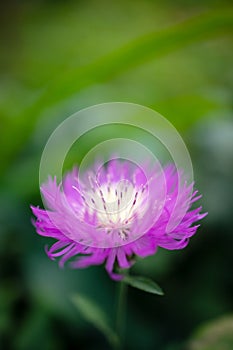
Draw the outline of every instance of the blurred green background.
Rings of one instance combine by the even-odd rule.
[[[150,295],[130,288],[128,296],[127,325],[125,349],[200,350],[233,349],[233,315],[232,247],[233,163],[232,85],[233,81],[232,54],[233,8],[230,1],[191,0],[163,1],[142,0],[96,1],[15,1],[0,2],[0,62],[1,66],[0,89],[0,276],[0,348],[21,350],[110,349],[104,337],[88,323],[70,301],[70,294],[81,293],[93,299],[107,312],[113,323],[116,307],[116,283],[109,279],[103,268],[95,266],[85,270],[59,269],[56,262],[50,261],[44,252],[44,245],[52,242],[36,235],[31,223],[30,204],[41,204],[38,179],[40,157],[48,137],[58,124],[74,112],[97,103],[117,101],[138,103],[155,109],[173,123],[187,144],[193,161],[196,186],[203,194],[202,205],[209,214],[186,250],[170,252],[160,249],[156,255],[139,262],[133,267],[134,272],[154,278],[166,292],[164,297]],[[101,131],[81,141],[80,152],[73,161],[78,163],[89,149],[100,140]]]

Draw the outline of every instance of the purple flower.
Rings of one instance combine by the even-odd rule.
[[[148,164],[137,168],[129,161],[112,160],[107,166],[101,168],[97,165],[91,170],[87,170],[82,178],[77,168],[66,175],[62,183],[57,186],[56,179],[49,178],[48,182],[41,186],[41,191],[48,210],[44,210],[37,207],[30,207],[37,219],[33,222],[39,235],[55,238],[56,242],[49,248],[45,248],[50,259],[60,258],[59,264],[61,268],[67,260],[76,256],[71,263],[72,268],[80,268],[105,263],[106,269],[112,278],[118,280],[123,277],[117,272],[117,267],[123,269],[129,268],[132,264],[135,256],[144,257],[155,254],[157,247],[173,250],[183,248],[189,243],[189,238],[195,234],[199,225],[192,225],[207,214],[200,214],[201,207],[191,209],[192,204],[200,198],[193,189],[193,184],[187,185],[181,171],[177,171],[174,165],[169,165],[162,169],[156,167],[150,168]]]

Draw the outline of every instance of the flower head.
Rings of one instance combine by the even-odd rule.
[[[44,210],[37,207],[31,207],[37,220],[33,221],[38,234],[56,239],[56,241],[46,252],[51,259],[60,258],[59,265],[63,266],[66,261],[74,257],[78,257],[70,263],[75,269],[105,263],[106,269],[112,278],[117,280],[123,277],[116,272],[115,266],[123,269],[128,268],[132,265],[134,256],[144,257],[155,254],[157,247],[162,247],[170,250],[183,248],[188,244],[190,236],[194,235],[199,225],[192,225],[207,214],[200,214],[201,207],[191,210],[192,204],[202,196],[197,196],[197,191],[193,191],[193,184],[187,185],[181,171],[177,171],[174,165],[169,165],[162,169],[157,166],[151,168],[148,164],[138,168],[128,161],[112,160],[107,166],[101,168],[97,165],[91,170],[86,170],[81,179],[80,172],[76,167],[66,175],[62,183],[57,186],[56,179],[49,178],[48,182],[42,185],[41,191],[48,209]]]

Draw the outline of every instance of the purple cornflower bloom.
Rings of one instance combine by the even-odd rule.
[[[60,258],[59,264],[61,268],[67,260],[76,256],[76,260],[72,259],[71,265],[74,269],[105,263],[106,270],[113,279],[119,280],[123,277],[117,272],[117,268],[124,269],[128,268],[132,265],[134,256],[144,257],[155,254],[158,246],[170,250],[183,248],[189,243],[189,238],[195,234],[199,225],[192,225],[207,214],[200,214],[201,207],[191,210],[191,205],[201,197],[197,195],[197,191],[193,191],[193,183],[188,186],[181,171],[177,171],[174,165],[167,165],[161,172],[157,167],[151,168],[147,166],[135,168],[130,161],[113,160],[99,172],[94,166],[92,170],[87,170],[82,181],[79,177],[79,170],[75,168],[65,176],[63,182],[57,186],[56,179],[49,178],[48,182],[41,186],[41,193],[49,210],[44,210],[37,207],[31,207],[37,220],[33,222],[38,234],[58,240],[49,248],[45,248],[50,259]]]

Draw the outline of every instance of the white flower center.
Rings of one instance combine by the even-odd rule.
[[[91,191],[89,191],[85,197],[87,203],[89,207],[89,212],[97,214],[98,226],[100,228],[106,228],[108,234],[115,229],[117,229],[121,238],[123,239],[127,239],[132,222],[137,218],[141,218],[144,212],[145,188],[142,186],[138,188],[134,187],[128,180],[123,180],[118,183],[111,183],[108,185],[100,185],[93,187]]]

